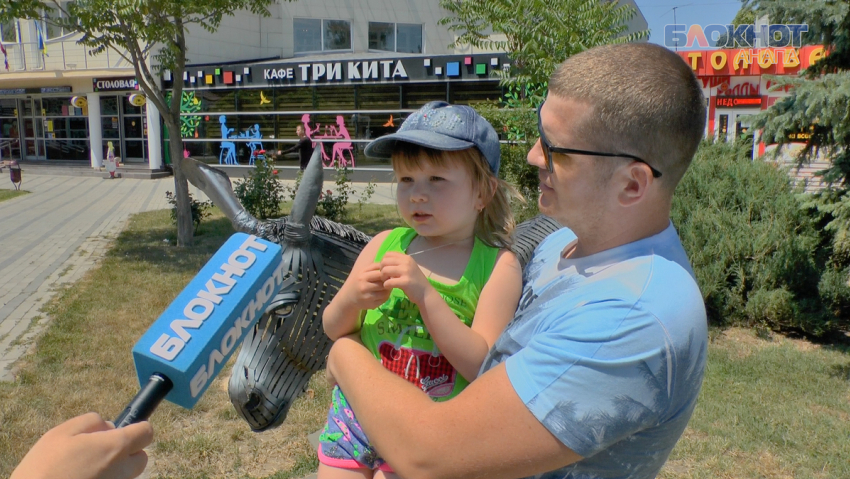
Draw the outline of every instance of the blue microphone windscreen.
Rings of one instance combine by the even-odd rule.
[[[280,288],[283,280],[281,247],[277,244],[242,233],[236,233],[223,245],[141,338],[132,350],[140,384],[145,384],[152,373],[161,373],[170,379],[174,386],[165,399],[185,408],[193,407],[264,312]]]

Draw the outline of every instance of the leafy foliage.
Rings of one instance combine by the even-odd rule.
[[[810,66],[800,77],[771,77],[778,88],[790,87],[790,95],[778,101],[766,111],[753,117],[753,127],[762,130],[762,142],[779,144],[777,152],[789,142],[789,134],[805,131],[812,133],[804,147],[797,154],[797,164],[805,164],[820,156],[830,162],[830,168],[818,173],[837,191],[817,195],[815,208],[827,222],[824,228],[835,242],[831,247],[840,257],[832,267],[845,266],[850,234],[850,205],[847,198],[847,190],[850,186],[850,104],[850,3],[845,1],[819,0],[800,2],[785,0],[749,0],[745,6],[754,10],[759,16],[767,13],[774,24],[778,20],[787,23],[807,23],[809,30],[803,37],[803,43],[824,45],[829,54]]]
[[[284,189],[278,180],[271,160],[256,160],[254,169],[250,171],[248,177],[236,184],[234,192],[245,209],[259,219],[271,218],[280,216],[280,205],[284,195]]]
[[[329,189],[320,194],[317,210],[319,214],[333,221],[344,221],[347,217],[347,206],[355,194],[350,177],[350,170],[346,167],[336,166],[335,192]],[[375,183],[369,182],[357,202],[361,211],[363,206],[375,192]]]
[[[201,223],[203,219],[208,217],[212,214],[208,210],[213,207],[212,201],[206,201],[202,202],[195,199],[189,192],[189,197],[192,215],[192,222],[194,226],[193,233],[197,234]],[[175,225],[177,224],[177,201],[176,196],[170,191],[166,191],[166,198],[168,203],[172,205],[170,215],[172,220]]]
[[[789,23],[807,23],[810,31],[803,37],[804,43],[825,45],[830,53],[809,67],[801,77],[770,78],[776,82],[776,88],[791,87],[789,96],[778,101],[767,111],[754,117],[754,127],[764,129],[762,137],[765,142],[783,145],[789,143],[788,134],[811,129],[813,134],[798,157],[799,163],[808,163],[820,152],[833,163],[831,168],[823,174],[830,182],[845,183],[850,179],[850,116],[847,109],[850,104],[850,3],[830,0],[814,0],[807,2],[798,2],[786,0],[754,0],[747,3],[758,15],[767,14],[771,19],[780,18]]]
[[[627,28],[626,23],[635,15],[635,9],[629,5],[620,5],[616,2],[592,0],[486,0],[476,1],[454,0],[441,0],[440,5],[454,15],[443,19],[439,22],[460,35],[450,48],[458,48],[466,46],[482,49],[506,51],[514,63],[512,70],[495,72],[503,80],[521,84],[541,84],[547,81],[556,66],[572,55],[594,46],[612,43],[625,43],[648,37],[648,30],[626,34]]]
[[[537,140],[538,135],[536,110],[531,106],[538,106],[543,98],[532,95],[521,98],[513,92],[519,87],[510,87],[504,103],[478,103],[475,107],[508,142],[501,143],[501,156],[500,177],[517,188],[526,202],[513,202],[512,207],[517,224],[538,214],[539,179],[537,168],[528,164],[526,159],[529,151]]]
[[[672,217],[691,261],[706,304],[710,322],[717,324],[731,324],[773,329],[798,328],[810,334],[819,335],[850,325],[846,312],[850,306],[850,287],[840,279],[842,266],[830,260],[829,233],[819,230],[818,213],[805,203],[807,197],[794,192],[787,173],[767,162],[749,160],[744,142],[734,143],[703,143],[674,197]]]

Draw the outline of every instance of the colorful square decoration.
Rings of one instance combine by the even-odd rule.
[[[442,67],[435,67],[435,72],[434,70],[435,75],[441,75],[443,74]]]
[[[210,85],[214,83],[214,76],[211,74],[207,74],[205,77],[205,83],[208,85]]]
[[[245,67],[243,71],[243,74],[246,76],[250,75],[250,69],[249,67]]]
[[[450,77],[455,77],[460,76],[460,62],[450,62],[446,64],[446,75]]]
[[[497,67],[499,63],[499,59],[496,57],[492,57],[490,61],[490,65],[493,67]]]
[[[472,65],[472,57],[465,57],[464,60],[464,65]]]
[[[487,74],[487,65],[483,63],[480,63],[475,65],[475,73],[478,75],[483,75]]]
[[[424,67],[430,67],[431,65],[431,59],[429,58],[427,58],[423,60]]]
[[[225,71],[223,74],[223,80],[226,85],[232,85],[234,82],[234,72],[229,71]]]
[[[197,73],[197,77],[199,78],[203,78],[204,76],[204,72],[202,71],[198,71]]]
[[[215,74],[216,76],[220,76],[221,74],[221,70],[217,68],[215,70]]]

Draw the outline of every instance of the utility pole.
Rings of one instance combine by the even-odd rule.
[[[679,7],[673,7],[672,10],[673,10],[674,18],[674,25],[677,25],[676,16],[676,9]],[[678,51],[678,38],[676,38],[675,45],[675,50]]]

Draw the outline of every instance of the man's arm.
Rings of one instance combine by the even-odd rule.
[[[456,397],[447,402],[435,403],[419,389],[388,371],[361,345],[347,337],[335,342],[328,359],[328,371],[344,392],[366,434],[384,459],[405,479],[430,478],[498,478],[513,479],[556,469],[580,460],[580,456],[565,446],[544,427],[525,406],[512,387],[503,364],[483,374]]]

